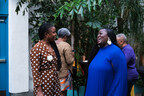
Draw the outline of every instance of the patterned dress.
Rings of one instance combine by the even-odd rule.
[[[37,89],[38,86],[41,86],[44,96],[59,96],[61,95],[60,84],[58,76],[57,65],[57,58],[55,53],[54,50],[50,51],[48,46],[44,43],[41,41],[39,41],[31,50],[30,56],[32,71],[33,78],[34,90],[34,95],[36,96],[37,92],[38,92]]]

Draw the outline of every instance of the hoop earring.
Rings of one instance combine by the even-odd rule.
[[[109,37],[108,36],[107,44],[109,45],[113,44],[112,43]]]

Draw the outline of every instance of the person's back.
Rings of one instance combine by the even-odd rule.
[[[138,73],[135,66],[136,62],[135,64],[136,60],[136,59],[134,51],[132,47],[128,44],[122,48],[122,50],[124,53],[126,57],[127,62],[127,66],[128,70],[127,69],[128,75],[128,80],[137,79],[138,79]],[[126,56],[127,55],[129,56]]]
[[[58,30],[58,37],[59,37],[57,41],[56,39],[56,43],[61,57],[61,65],[62,63],[59,75],[61,88],[62,94],[62,96],[66,96],[67,94],[67,90],[72,89],[72,75],[71,77],[72,73],[71,75],[72,71],[72,65],[74,60],[74,56],[73,55],[71,46],[66,42],[68,38],[69,35],[70,37],[70,31],[66,28],[62,28]]]
[[[61,58],[62,65],[60,71],[59,76],[60,78],[68,76],[67,75],[67,70],[70,70],[72,73],[72,65],[74,60],[74,56],[73,58],[72,53],[71,46],[66,42],[60,41],[62,42],[57,43],[57,45]]]

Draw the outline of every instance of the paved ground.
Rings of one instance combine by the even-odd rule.
[[[9,95],[11,96],[34,96],[33,93],[34,92],[24,92],[24,93],[12,94]]]
[[[25,93],[12,94],[9,95],[11,96],[34,96],[33,93],[34,92],[23,92]],[[67,95],[68,96],[73,96],[73,91],[71,90],[70,89]],[[144,96],[144,92],[143,94],[139,93],[140,94],[135,94],[135,96]],[[84,94],[83,93],[85,92],[83,92],[81,93],[80,91],[79,96],[84,96]],[[75,93],[74,91],[74,96],[78,96],[76,91]]]

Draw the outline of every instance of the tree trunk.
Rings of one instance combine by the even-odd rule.
[[[114,3],[117,8],[119,11],[118,16],[119,14],[119,18],[117,18],[117,22],[118,32],[121,33],[123,32],[123,25],[124,23],[122,18],[121,17],[121,9],[119,8],[120,2],[120,0],[114,0]]]

